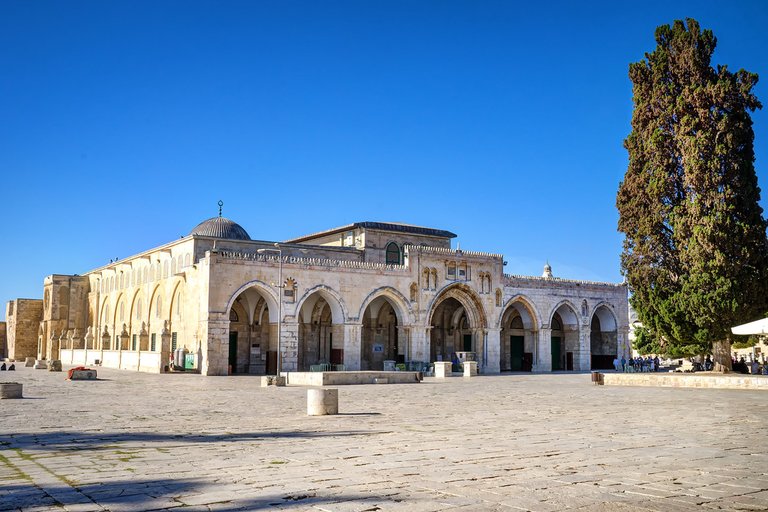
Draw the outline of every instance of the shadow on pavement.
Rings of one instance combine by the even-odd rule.
[[[342,493],[323,496],[312,490],[288,493],[275,493],[274,489],[264,489],[264,494],[259,494],[259,489],[254,489],[252,496],[240,498],[231,487],[223,491],[217,483],[198,479],[161,479],[157,480],[119,480],[76,486],[70,486],[63,483],[42,488],[32,485],[4,485],[0,497],[0,510],[15,510],[45,506],[56,508],[78,506],[86,508],[94,503],[106,509],[135,510],[147,511],[168,509],[175,507],[204,507],[212,504],[217,512],[232,512],[240,510],[291,509],[300,508],[304,510],[321,504],[350,503],[367,506],[366,510],[378,510],[380,505],[400,503],[404,501],[394,496],[385,497]]]
[[[91,433],[64,431],[45,432],[32,434],[9,434],[0,444],[0,448],[6,448],[26,450],[41,450],[55,448],[65,450],[95,449],[121,443],[225,443],[253,441],[275,439],[294,439],[346,437],[355,436],[370,436],[390,433],[386,431],[343,431],[331,432],[297,431],[281,431],[237,433],[209,434],[170,434],[143,432],[105,432]]]

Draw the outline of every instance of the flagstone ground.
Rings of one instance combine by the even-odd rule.
[[[65,374],[20,367],[16,372],[1,372],[0,382],[22,381],[25,399],[0,401],[0,510],[121,511],[179,509],[185,511],[285,510],[348,511],[526,510],[537,511],[574,510],[768,510],[768,454],[765,447],[768,402],[764,391],[592,386],[589,374],[520,374],[439,380],[427,378],[421,384],[339,386],[339,416],[307,417],[305,387],[261,388],[259,378],[148,374],[99,368],[100,381],[64,381]]]

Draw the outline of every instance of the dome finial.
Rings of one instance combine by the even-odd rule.
[[[219,211],[219,217],[222,217],[222,210],[223,204],[224,204],[222,200],[220,200],[218,201]]]

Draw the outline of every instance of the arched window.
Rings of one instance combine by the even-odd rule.
[[[230,322],[238,322],[239,320],[239,318],[237,313],[234,309],[234,308],[230,310],[230,314],[229,316]]]
[[[394,242],[390,242],[386,248],[386,264],[390,264],[399,265],[401,261],[400,249],[398,245]]]
[[[140,320],[141,316],[141,306],[142,306],[141,302],[141,298],[140,297],[137,301],[136,307],[135,318],[137,321]]]
[[[155,314],[156,318],[160,318],[161,314],[162,306],[162,297],[158,296],[156,302],[156,310]]]

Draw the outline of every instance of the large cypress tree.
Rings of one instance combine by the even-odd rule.
[[[650,337],[670,356],[702,354],[714,349],[715,361],[730,366],[730,327],[758,318],[768,310],[768,243],[755,170],[751,113],[762,106],[752,91],[759,77],[742,69],[732,74],[725,65],[714,68],[709,64],[717,42],[711,30],[701,30],[696,20],[689,19],[656,28],[656,49],[639,62],[630,65],[629,75],[633,85],[632,130],[624,144],[629,154],[629,165],[618,192],[619,230],[626,235],[621,261],[632,294],[630,300],[645,328],[645,344]]]

